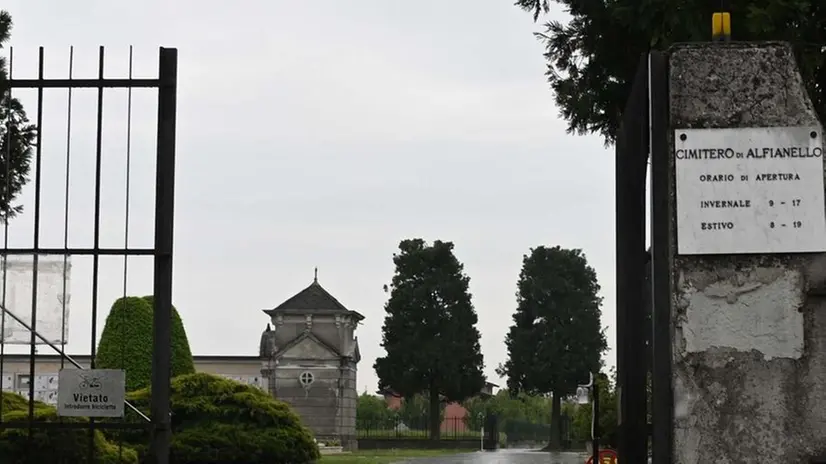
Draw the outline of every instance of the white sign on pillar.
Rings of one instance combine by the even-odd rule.
[[[713,254],[756,254],[826,252],[826,202],[824,198],[824,174],[822,132],[821,127],[774,127],[770,128],[707,129],[681,129],[675,131],[676,208],[678,253],[684,255]]]

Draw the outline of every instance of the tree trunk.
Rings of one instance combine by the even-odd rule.
[[[430,436],[431,440],[440,440],[441,416],[440,397],[437,389],[430,389],[429,397],[430,397],[429,403]]]
[[[552,451],[556,451],[561,450],[561,395],[557,395],[554,391],[552,398],[552,409],[550,433],[550,437],[548,449]]]

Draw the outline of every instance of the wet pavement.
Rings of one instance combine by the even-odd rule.
[[[401,461],[405,464],[584,464],[588,457],[583,453],[562,452],[553,453],[530,450],[520,450],[506,449],[492,452],[475,452],[466,454],[454,455],[431,458],[421,458]]]

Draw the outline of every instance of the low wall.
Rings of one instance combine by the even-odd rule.
[[[385,449],[441,449],[476,450],[480,449],[481,444],[479,439],[455,439],[433,440],[417,438],[358,438],[358,449],[362,450]]]

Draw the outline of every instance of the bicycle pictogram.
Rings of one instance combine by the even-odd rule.
[[[89,376],[81,374],[80,376],[82,380],[78,386],[81,389],[89,389],[96,390],[102,388],[102,384],[100,378],[93,376]]]

